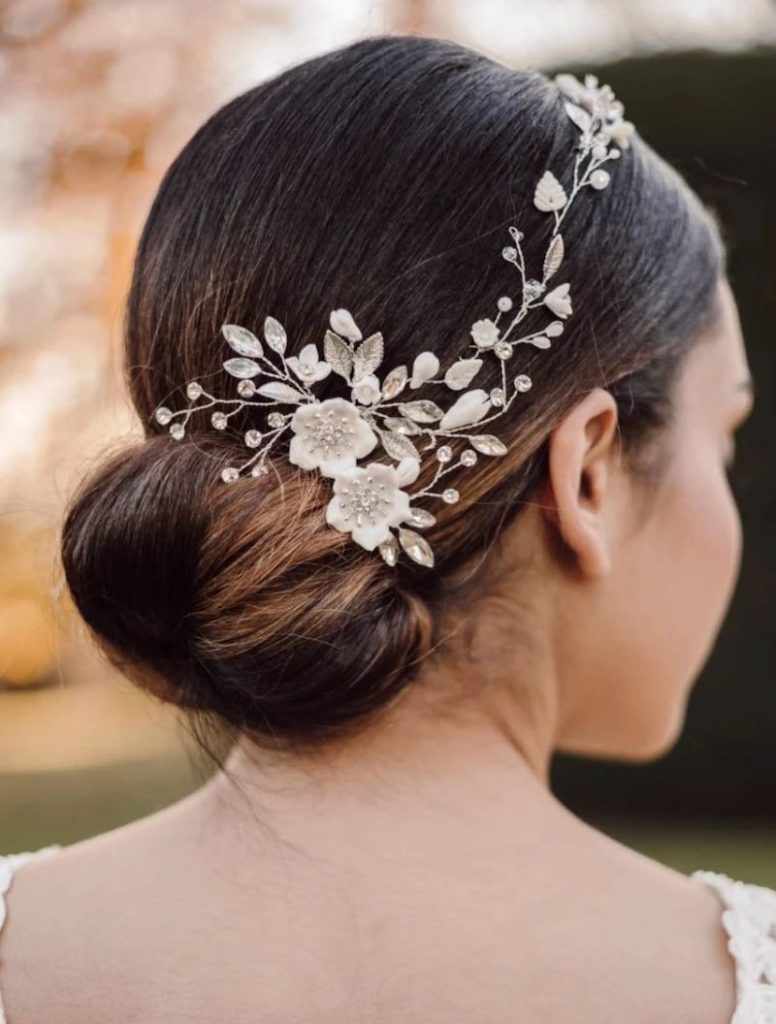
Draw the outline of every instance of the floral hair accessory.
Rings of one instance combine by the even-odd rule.
[[[161,405],[153,416],[177,440],[184,438],[190,418],[196,412],[211,410],[210,422],[216,430],[227,430],[231,418],[247,408],[278,407],[266,415],[265,422],[243,434],[247,459],[220,472],[224,482],[233,483],[245,475],[258,477],[268,472],[267,458],[282,436],[290,434],[288,461],[304,470],[316,470],[333,480],[333,495],[326,509],[326,522],[369,551],[377,549],[387,564],[395,565],[402,550],[416,563],[429,567],[435,563],[432,548],[419,531],[434,525],[436,516],[417,502],[436,497],[451,505],[459,500],[459,491],[442,479],[458,469],[475,466],[480,456],[500,457],[508,451],[502,440],[483,429],[504,414],[533,383],[524,372],[514,376],[506,369],[519,345],[547,349],[563,333],[565,320],[573,313],[570,283],[550,284],[564,263],[565,247],[560,227],[574,199],[584,188],[605,189],[611,180],[603,165],[620,157],[634,133],[611,89],[589,74],[582,82],[567,73],[555,77],[568,116],[580,132],[570,181],[565,183],[548,169],[535,186],[533,201],[535,208],[553,216],[553,226],[539,276],[528,276],[522,246],[523,234],[515,225],[508,228],[513,244],[502,248],[502,258],[516,268],[520,294],[498,298],[496,316],[479,319],[471,325],[471,351],[441,370],[439,358],[431,351],[420,351],[411,367],[399,365],[381,376],[385,345],[380,331],[365,337],[349,311],[336,308],[331,314],[320,354],[314,342],[304,346],[297,356],[286,356],[287,334],[279,320],[267,315],[263,327],[263,342],[246,327],[226,323],[221,331],[233,354],[222,366],[236,381],[237,398],[214,397],[196,380],[185,385],[189,406],[177,412]],[[319,402],[312,389],[333,372],[350,388],[350,400],[336,396]],[[497,359],[501,369],[501,385],[488,390],[472,386],[486,357]],[[409,493],[406,489],[418,478],[422,457],[424,450],[434,450],[437,467],[429,486]],[[529,313],[541,307],[552,317],[544,328],[520,336],[516,329]],[[455,396],[450,404],[412,396],[412,392],[439,384]],[[397,464],[358,461],[384,453]]]

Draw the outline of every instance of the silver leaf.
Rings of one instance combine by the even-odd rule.
[[[543,278],[545,282],[557,272],[564,258],[565,248],[562,236],[558,234],[552,240],[547,250],[543,267]]]
[[[353,363],[353,359],[351,351],[347,344],[334,332],[327,330],[324,339],[324,351],[325,361],[332,367],[333,371],[349,381]]]
[[[383,359],[384,349],[382,333],[378,332],[365,339],[359,346],[355,353],[354,364],[354,380],[357,381],[367,374],[372,373],[378,368]]]
[[[417,422],[424,423],[433,422],[441,419],[444,415],[444,411],[434,402],[430,400],[419,400],[399,404],[399,409],[403,416],[405,416]]]
[[[259,386],[257,393],[267,397],[273,398],[283,402],[289,402],[298,404],[302,401],[304,396],[294,388],[282,382],[276,381],[270,381]]]
[[[403,549],[409,556],[414,561],[427,567],[433,567],[434,563],[434,557],[432,549],[426,540],[419,534],[411,529],[403,528],[399,528],[399,541]]]
[[[382,391],[382,395],[384,399],[389,400],[397,396],[403,390],[407,383],[408,377],[408,371],[406,365],[400,365],[390,371],[383,382]]]
[[[472,446],[478,451],[483,454],[491,456],[501,456],[506,454],[508,449],[498,438],[493,435],[486,434],[473,436],[468,439]]]
[[[223,324],[222,329],[222,334],[234,351],[240,356],[258,358],[264,354],[261,344],[254,334],[245,328],[231,324]]]
[[[453,390],[462,390],[468,387],[482,365],[482,359],[470,358],[472,359],[461,359],[447,369],[444,379],[447,386]]]
[[[385,562],[391,566],[395,566],[398,560],[399,552],[399,546],[394,535],[390,534],[379,546],[378,544],[378,549]]]
[[[251,359],[241,357],[230,359],[224,362],[223,367],[230,375],[239,379],[248,379],[258,376],[261,372],[261,368],[256,362]]]
[[[414,507],[409,509],[409,514],[406,521],[413,526],[420,528],[426,528],[436,524],[436,518],[432,513],[422,508]]]
[[[403,417],[386,417],[383,422],[391,431],[408,436],[415,436],[423,432],[421,428],[413,421]]]
[[[582,132],[588,132],[592,123],[591,115],[584,109],[574,103],[568,101],[563,104],[569,117]]]
[[[380,431],[379,433],[383,447],[389,456],[398,461],[408,456],[421,461],[421,457],[415,445],[406,436],[388,431]]]
[[[284,327],[278,320],[270,316],[266,316],[264,324],[264,333],[265,339],[269,347],[274,351],[280,354],[284,353],[286,349],[287,336]]]

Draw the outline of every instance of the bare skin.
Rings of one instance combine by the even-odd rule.
[[[432,659],[420,678],[373,728],[317,757],[278,757],[240,743],[227,764],[240,789],[219,772],[199,791],[158,814],[70,847],[53,859],[21,868],[10,893],[0,978],[11,1024],[152,1024],[216,1022],[485,1024],[600,1022],[730,1024],[735,998],[733,965],[726,951],[717,897],[703,885],[633,852],[590,828],[562,806],[548,789],[552,751],[563,749],[616,758],[650,759],[670,748],[681,728],[686,698],[713,642],[732,592],[740,559],[740,527],[725,471],[734,431],[751,408],[746,357],[732,295],[722,283],[723,317],[711,336],[693,349],[680,374],[670,464],[645,518],[644,496],[619,457],[614,400],[601,388],[584,397],[553,433],[548,486],[505,539],[518,567],[511,582],[465,618],[473,660]],[[559,537],[571,557],[556,557]]]

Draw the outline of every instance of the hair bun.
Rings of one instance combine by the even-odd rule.
[[[368,717],[403,688],[411,674],[411,664],[431,645],[432,619],[428,606],[366,552],[355,551],[342,536],[322,525],[321,506],[326,497],[320,479],[281,463],[285,478],[246,479],[227,487],[219,483],[213,460],[224,455],[224,441],[209,440],[181,444],[156,436],[114,456],[83,485],[67,514],[61,543],[65,575],[76,605],[113,662],[160,697],[182,707],[214,713],[230,725],[278,740],[309,741]]]

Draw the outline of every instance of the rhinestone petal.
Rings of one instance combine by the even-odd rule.
[[[399,545],[393,534],[389,534],[388,538],[379,545],[378,549],[382,557],[387,564],[391,566],[395,566],[398,560],[400,550]]]
[[[487,434],[485,435],[477,435],[469,438],[471,445],[480,453],[490,456],[502,456],[506,454],[508,449],[501,440],[493,435]]]
[[[420,528],[426,528],[436,524],[436,517],[424,508],[414,507],[410,509],[407,521],[411,525]]]
[[[399,541],[402,548],[412,560],[426,567],[433,567],[434,563],[434,555],[428,541],[415,531],[407,528],[399,527]]]

